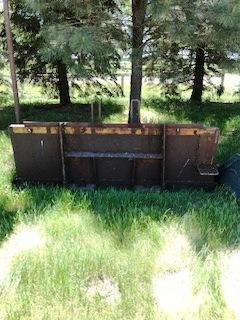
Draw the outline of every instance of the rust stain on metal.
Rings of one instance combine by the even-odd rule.
[[[59,134],[59,128],[55,127],[50,127],[50,134]]]
[[[215,134],[216,130],[215,128],[208,128],[204,129],[196,128],[186,128],[176,127],[178,128],[172,127],[167,127],[166,131],[167,135],[172,135],[187,136],[200,135],[204,135]]]
[[[160,135],[160,129],[155,129],[147,128],[143,129],[139,128],[120,128],[122,127],[116,128],[96,128],[98,127],[94,128],[96,134],[107,135],[148,135]],[[86,131],[85,133],[87,133]]]
[[[18,134],[46,134],[47,132],[47,128],[45,127],[28,127],[20,126],[18,127],[12,127],[12,132]]]
[[[162,130],[160,127],[158,128],[144,127],[140,128],[134,128],[120,127],[122,126],[116,127],[117,126],[109,127],[93,126],[89,127],[80,127],[69,126],[67,123],[64,128],[64,133],[69,135],[73,135],[78,133],[88,135],[94,134],[103,135],[148,135],[156,136],[162,134]],[[39,127],[41,126],[22,124],[24,125],[11,125],[10,128],[14,133],[23,133],[21,134],[29,133],[29,129],[31,129],[33,134],[46,133],[54,134],[58,134],[59,130],[58,125],[49,127],[50,126],[46,126]]]
[[[84,128],[80,128],[80,134],[87,135],[95,134],[100,135],[160,135],[161,133],[161,129],[159,128],[153,129],[155,128],[128,128],[118,127],[120,128],[114,127],[106,127],[108,128],[102,127],[82,127]],[[76,132],[76,128],[67,126],[65,128],[65,134],[75,134]]]
[[[64,133],[67,134],[75,134],[75,128],[71,127],[65,127],[64,129]]]

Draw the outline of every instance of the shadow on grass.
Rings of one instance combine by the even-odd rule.
[[[217,158],[220,165],[224,164],[230,157],[237,153],[240,153],[240,133],[238,132],[231,134],[222,136],[220,140],[220,145],[218,151]]]
[[[125,190],[121,191],[113,189],[93,191],[83,191],[81,190],[73,191],[59,187],[47,187],[43,186],[33,187],[26,186],[14,190],[15,193],[24,194],[25,200],[21,208],[14,212],[7,212],[6,207],[0,195],[0,204],[3,214],[2,224],[6,225],[4,228],[5,231],[0,234],[1,240],[12,231],[14,225],[18,220],[19,215],[28,223],[35,222],[40,217],[57,211],[61,214],[73,213],[82,215],[84,210],[96,218],[96,224],[101,226],[112,233],[118,244],[125,246],[131,245],[133,238],[133,234],[136,236],[145,232],[155,222],[162,226],[168,227],[172,224],[184,226],[186,234],[191,238],[191,229],[196,230],[199,235],[196,240],[194,235],[192,240],[197,251],[205,247],[215,250],[224,247],[231,247],[233,248],[239,244],[240,228],[239,216],[240,210],[235,200],[224,189],[218,189],[212,193],[201,191],[185,190],[177,192],[148,193],[144,192],[134,192]]]
[[[33,121],[66,122],[87,122],[91,121],[91,104],[77,104],[77,103],[67,107],[56,104],[31,104],[21,105],[21,116],[23,120]],[[106,101],[102,106],[101,115],[101,121],[105,121],[105,119],[112,115],[117,114],[121,114],[123,111],[123,106],[113,101]],[[11,107],[4,107],[0,113],[0,130],[6,130],[11,123],[15,123],[14,109]],[[96,105],[94,109],[94,118],[96,122],[98,119],[98,106]]]
[[[0,200],[0,242],[8,235],[12,232],[16,221],[17,216],[17,212],[14,210],[9,210],[6,208],[6,204],[4,200],[1,195]]]
[[[194,105],[188,102],[177,99],[150,97],[143,99],[143,105],[147,108],[153,109],[158,113],[166,116],[166,119],[176,119],[177,123],[191,122],[194,123],[201,123],[207,126],[215,126],[220,128],[221,132],[225,132],[227,123],[231,120],[230,127],[226,130],[240,130],[240,103],[205,102],[200,105]],[[26,104],[21,105],[22,116],[23,120],[37,121],[86,122],[91,121],[91,108],[90,104],[72,104],[71,106],[65,107],[55,104],[38,104]],[[103,122],[112,115],[122,114],[124,106],[119,104],[113,99],[108,100],[104,101],[102,108],[102,122]],[[14,123],[15,121],[13,108],[9,107],[4,107],[0,113],[0,130],[6,130],[9,124]],[[95,120],[98,121],[98,109],[96,106],[95,111]]]
[[[233,103],[211,102],[205,102],[199,105],[194,105],[191,103],[184,101],[180,99],[171,99],[151,98],[144,99],[144,103],[145,107],[153,109],[159,113],[164,114],[168,116],[172,116],[177,119],[177,122],[184,122],[189,121],[193,123],[201,123],[207,126],[214,126],[220,128],[221,131],[224,131],[227,122],[232,119],[240,115],[240,103]]]

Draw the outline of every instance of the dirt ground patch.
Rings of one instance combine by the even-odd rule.
[[[190,306],[192,302],[193,296],[192,287],[191,274],[188,269],[184,269],[177,272],[167,274],[162,276],[158,276],[154,278],[153,283],[153,287],[155,299],[159,310],[174,317],[175,316],[183,313],[187,311]]]
[[[121,296],[118,285],[109,278],[102,276],[95,280],[90,283],[86,291],[87,297],[91,299],[91,298],[95,298],[97,295],[105,300],[107,304],[112,305],[118,302],[121,298]]]

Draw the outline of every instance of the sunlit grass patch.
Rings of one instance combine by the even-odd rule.
[[[5,312],[13,318],[18,316],[19,308],[23,317],[35,317],[35,307],[44,308],[43,315],[47,316],[46,310],[51,306],[55,307],[62,301],[62,311],[58,316],[63,317],[67,312],[70,319],[73,314],[82,314],[85,319],[89,316],[87,309],[98,318],[103,320],[107,316],[117,319],[116,314],[123,317],[125,312],[129,314],[129,319],[138,319],[138,315],[147,316],[151,309],[151,304],[147,305],[145,300],[149,299],[148,281],[150,281],[150,270],[148,259],[145,255],[146,251],[144,247],[136,252],[134,247],[127,250],[122,248],[115,242],[111,232],[98,227],[94,218],[89,213],[84,211],[73,214],[63,212],[59,215],[53,211],[41,219],[40,224],[45,230],[47,236],[46,249],[33,252],[25,252],[16,259],[12,269],[11,286],[15,288],[8,298],[8,287],[4,293],[5,299],[11,302],[11,313],[8,308],[10,304],[4,305]],[[117,296],[118,303],[109,303],[113,295]],[[104,297],[103,290],[108,291]],[[108,283],[108,289],[103,287]],[[36,293],[39,298],[35,301]],[[141,262],[145,256],[145,263]]]
[[[231,251],[222,253],[221,258],[221,287],[223,294],[224,301],[226,305],[229,315],[229,319],[240,319],[240,280],[240,254],[239,250],[233,250]]]
[[[4,285],[4,282],[6,282],[10,273],[12,264],[15,258],[25,252],[33,250],[44,245],[45,240],[43,235],[42,235],[40,230],[36,227],[25,227],[13,234],[11,236],[4,244],[0,251],[0,286]]]
[[[180,233],[180,226],[175,225],[166,228],[162,228],[161,232],[163,235],[163,244],[160,250],[155,264],[153,280],[153,288],[154,296],[158,310],[158,312],[172,317],[182,317],[184,313],[189,314],[193,311],[192,308],[194,304],[193,287],[191,271],[195,256],[194,251],[188,238],[184,233]]]

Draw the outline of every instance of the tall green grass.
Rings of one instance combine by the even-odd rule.
[[[221,280],[223,265],[232,253],[238,253],[240,245],[240,210],[237,202],[228,191],[220,187],[210,193],[202,191],[187,190],[157,193],[108,190],[88,191],[72,191],[59,187],[31,186],[13,187],[12,182],[14,174],[14,165],[10,142],[6,131],[0,134],[0,242],[0,267],[2,256],[7,257],[11,254],[13,239],[31,242],[31,237],[26,239],[18,238],[18,234],[29,235],[25,230],[33,230],[42,240],[42,245],[23,250],[20,244],[14,248],[7,276],[0,285],[0,319],[134,319],[234,319],[234,313],[226,302]],[[152,99],[150,95],[144,99],[143,114],[158,121],[197,122],[219,126],[223,133],[217,159],[222,163],[233,153],[239,151],[240,110],[238,104],[205,104],[200,108],[179,100]],[[154,279],[176,274],[183,270],[188,270],[191,275],[192,293],[192,302],[188,309],[179,314],[170,315],[164,310],[159,309],[154,293]],[[89,107],[78,105],[60,110],[31,105],[24,105],[24,116],[30,120],[48,120],[89,119]],[[96,284],[103,279],[109,279],[116,286],[120,295],[112,305],[100,294],[90,297],[88,291],[92,284]],[[127,109],[124,100],[105,100],[104,119],[108,121],[126,119]],[[0,121],[2,129],[6,129],[12,110],[7,108]],[[171,300],[173,310],[176,301]]]

